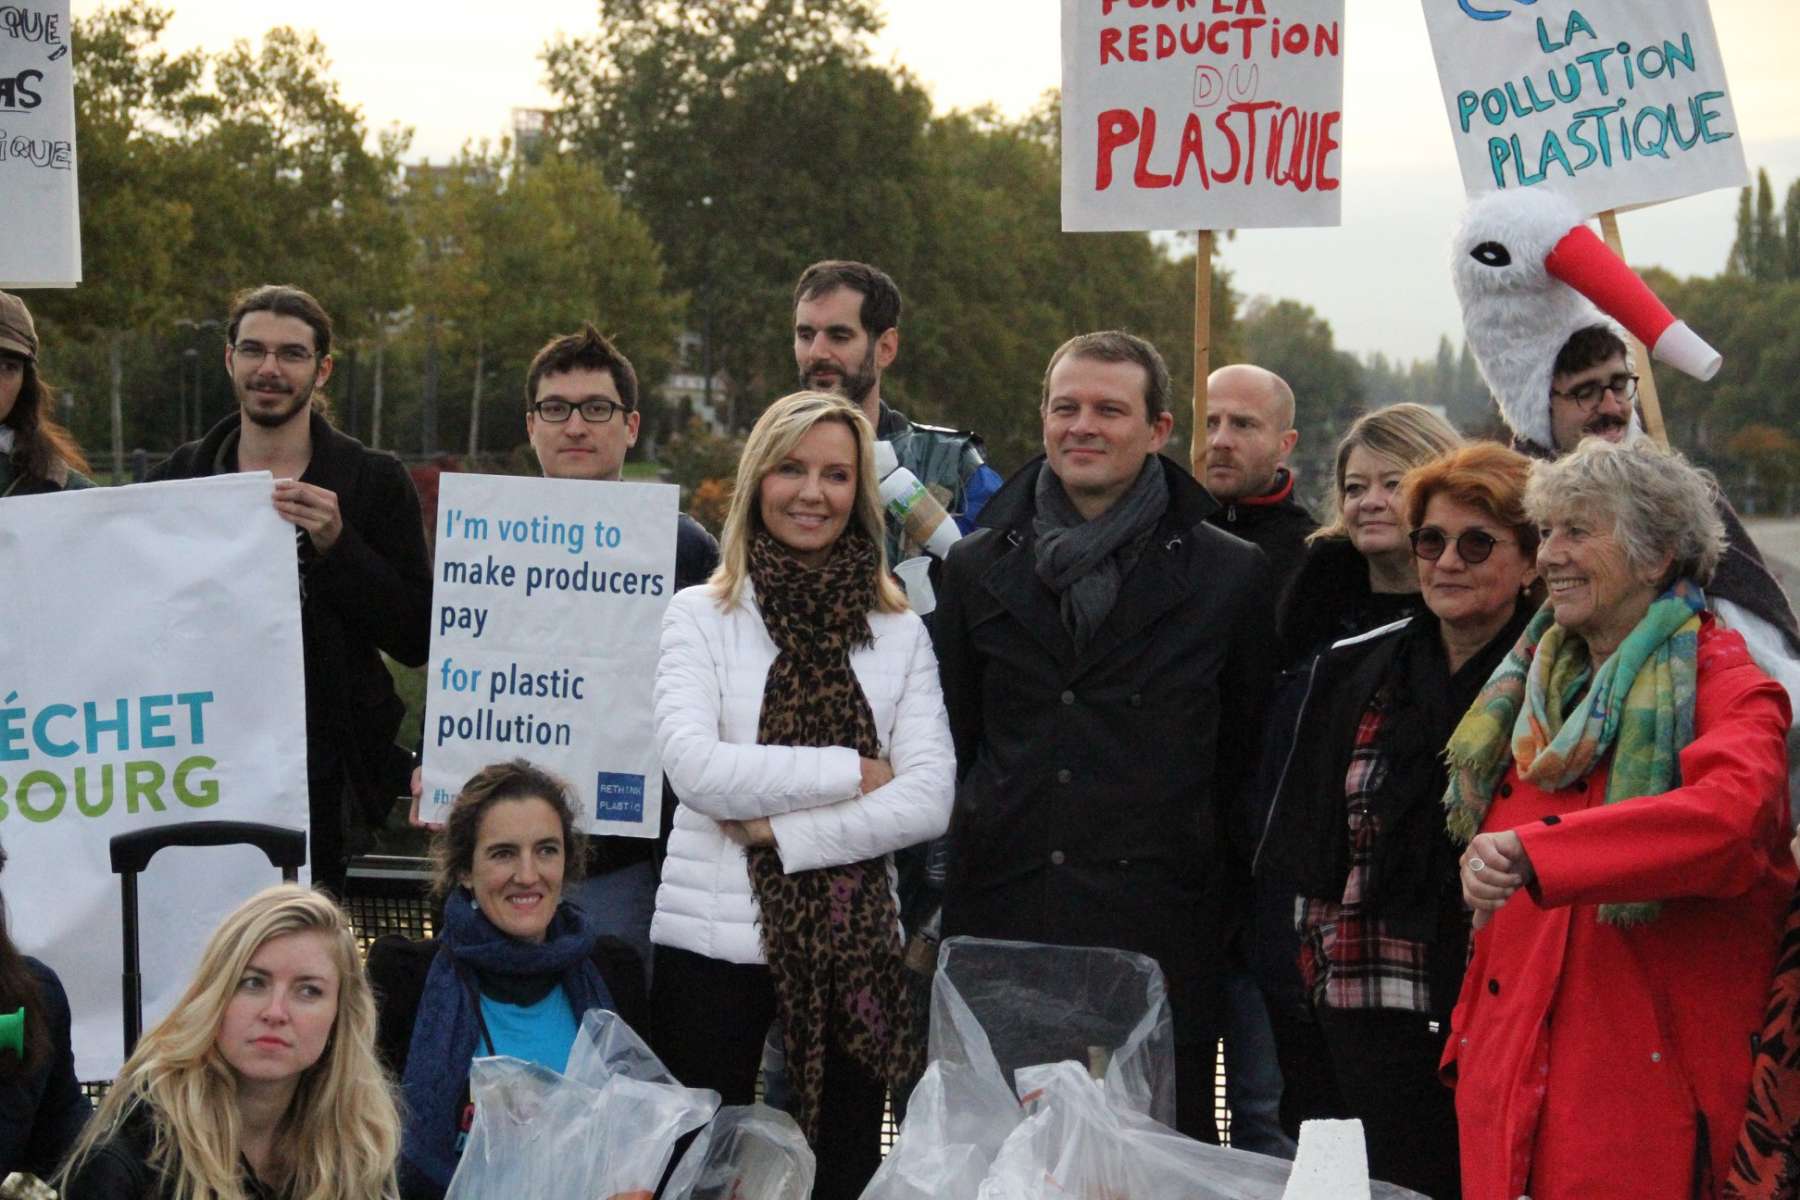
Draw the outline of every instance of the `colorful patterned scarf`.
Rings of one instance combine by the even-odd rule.
[[[884,858],[786,874],[776,848],[756,847],[747,852],[750,878],[758,903],[761,941],[783,1022],[789,1074],[799,1101],[798,1121],[810,1142],[817,1139],[828,1040],[871,1075],[897,1089],[923,1070],[923,1049],[913,1025],[896,907]],[[802,565],[765,532],[756,534],[749,547],[750,577],[766,629],[779,652],[767,674],[758,728],[759,745],[846,746],[871,759],[881,755],[873,714],[850,662],[851,650],[873,641],[867,615],[876,607],[877,546],[853,524],[838,540],[827,563],[813,570]]]
[[[1586,777],[1612,753],[1606,804],[1661,793],[1679,784],[1679,753],[1693,738],[1698,631],[1705,598],[1697,585],[1682,579],[1656,599],[1614,653],[1595,671],[1585,641],[1555,624],[1549,604],[1533,618],[1453,733],[1445,753],[1451,777],[1444,799],[1449,835],[1466,845],[1480,829],[1496,788],[1516,761],[1521,778],[1547,791],[1565,788]],[[1661,906],[1655,902],[1600,905],[1600,920],[1622,926],[1653,920]]]

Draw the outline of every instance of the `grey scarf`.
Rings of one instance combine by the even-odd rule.
[[[1088,521],[1073,506],[1055,473],[1046,464],[1037,477],[1035,493],[1034,544],[1036,574],[1060,599],[1061,620],[1073,638],[1078,653],[1085,649],[1116,603],[1123,577],[1135,562],[1151,532],[1168,508],[1170,493],[1158,455],[1150,454],[1132,487],[1104,513]]]

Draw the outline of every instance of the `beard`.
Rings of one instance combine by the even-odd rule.
[[[290,387],[285,392],[262,389],[253,389],[246,385],[238,385],[238,396],[241,412],[246,419],[264,428],[278,428],[284,426],[309,407],[315,386],[310,379],[305,385]],[[272,409],[258,405],[256,401],[266,398],[272,402],[285,396],[287,401]]]
[[[863,359],[853,373],[845,374],[833,365],[810,365],[800,371],[800,384],[803,390],[824,391],[842,396],[851,403],[860,407],[878,381],[879,375],[875,365],[875,347],[872,340]],[[830,371],[838,376],[837,381],[828,386],[815,382],[815,373],[822,369]]]

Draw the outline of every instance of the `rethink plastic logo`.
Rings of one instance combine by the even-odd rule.
[[[642,822],[644,810],[645,776],[638,774],[599,772],[597,776],[596,820],[633,823]]]

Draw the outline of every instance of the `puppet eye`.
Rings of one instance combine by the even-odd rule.
[[[1511,265],[1512,259],[1510,254],[1504,246],[1496,242],[1489,241],[1480,244],[1471,251],[1471,257],[1482,264],[1492,267],[1505,267]]]

